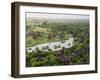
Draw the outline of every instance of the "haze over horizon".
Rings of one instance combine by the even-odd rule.
[[[79,14],[80,15],[76,14],[62,14],[58,13],[60,14],[47,13],[26,13],[26,18],[30,18],[37,19],[37,18],[42,19],[59,19],[57,18],[62,19],[84,19],[89,20],[89,17],[91,16],[87,15],[83,15]]]

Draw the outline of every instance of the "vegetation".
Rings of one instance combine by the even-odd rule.
[[[26,54],[26,66],[28,67],[45,66],[66,65],[74,65],[85,64],[89,64],[89,21],[87,20],[72,20],[70,21],[66,20],[63,22],[59,21],[59,20],[55,22],[53,21],[45,20],[41,20],[37,19],[35,23],[34,20],[30,25],[28,21],[27,20],[26,29],[26,48],[28,47],[35,46],[35,45],[44,43],[51,42],[61,41],[63,44],[65,39],[66,40],[72,37],[74,38],[74,42],[73,47],[67,49],[63,47],[61,50],[57,51],[52,51],[52,49],[49,49],[49,46],[43,47],[42,50],[38,50],[40,49],[36,48],[36,51],[31,52]],[[55,45],[54,48],[56,49],[61,47],[60,45],[58,46]],[[48,49],[48,51],[43,51],[43,50]],[[69,43],[68,45],[70,45]]]

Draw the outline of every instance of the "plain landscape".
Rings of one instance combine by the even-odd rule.
[[[85,64],[89,64],[89,16],[85,15],[64,15],[50,14],[36,13],[38,14],[30,13],[26,13],[26,67],[31,67],[48,66],[52,66],[69,65],[76,65]]]

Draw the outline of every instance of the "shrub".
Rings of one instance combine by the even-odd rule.
[[[34,49],[37,51],[39,51],[39,48],[37,47]]]
[[[44,47],[47,49],[50,47],[48,46]]]
[[[54,47],[54,49],[57,49],[58,48],[55,44]]]
[[[42,50],[45,50],[47,48],[43,47],[42,46]]]
[[[58,48],[61,48],[60,44],[59,46],[58,44]]]

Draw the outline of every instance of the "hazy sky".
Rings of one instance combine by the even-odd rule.
[[[39,19],[44,18],[48,18],[46,19],[50,18],[51,19],[55,18],[59,18],[62,19],[60,18],[65,19],[89,19],[89,15],[77,15],[71,14],[73,15],[67,14],[55,14],[41,13],[26,13],[26,18],[41,18]]]

